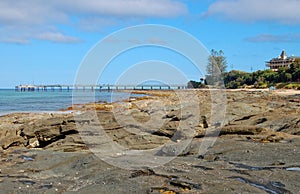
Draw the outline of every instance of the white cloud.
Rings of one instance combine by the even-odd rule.
[[[177,1],[171,0],[109,0],[111,1],[103,0],[88,0],[84,1],[80,0],[74,0],[60,1],[56,0],[62,5],[63,9],[65,9],[72,12],[79,13],[79,12],[84,13],[102,15],[117,16],[122,17],[126,16],[135,17],[172,17],[188,13],[185,5]]]
[[[111,17],[87,17],[80,19],[80,20],[76,25],[78,28],[84,31],[91,32],[100,32],[107,28],[108,27],[120,24],[120,22],[118,19]]]
[[[157,17],[164,18],[181,16],[188,12],[186,5],[175,0],[89,0],[53,0],[49,1],[41,0],[13,0],[0,0],[0,24],[1,28],[0,37],[0,42],[13,42],[26,43],[30,42],[30,39],[36,39],[67,43],[78,42],[78,38],[73,37],[69,35],[62,34],[57,28],[55,32],[46,30],[49,28],[55,28],[58,24],[71,25],[86,31],[98,31],[102,28],[120,23],[129,19],[137,19],[149,17]],[[16,41],[4,41],[7,40],[18,40]],[[11,29],[17,30],[12,32]]]
[[[264,34],[260,34],[260,35],[253,37],[246,38],[245,40],[249,42],[259,43],[267,43],[271,42],[280,43],[284,42],[288,43],[292,43],[299,42],[300,40],[300,34],[284,34],[280,35]]]
[[[167,45],[167,42],[159,38],[155,37],[154,37],[152,38],[151,38],[147,40],[146,39],[146,43],[154,44],[155,45],[157,44],[162,45]]]
[[[251,22],[262,21],[273,21],[285,24],[300,24],[300,16],[299,12],[300,2],[299,0],[217,0],[215,3],[211,4],[207,12],[203,15],[208,16],[218,16],[227,19],[231,20]]]
[[[0,28],[0,42],[4,43],[21,44],[30,44],[32,39],[33,40],[40,40],[53,42],[58,43],[77,43],[82,42],[79,38],[66,35],[59,31],[56,27],[50,26],[37,26],[33,27],[22,25],[15,25],[13,26],[8,26],[5,28]]]
[[[40,34],[39,34],[34,38],[41,40],[45,40],[53,42],[64,43],[77,43],[82,41],[80,39],[75,37],[67,36],[59,32],[45,32]]]
[[[0,24],[6,26],[6,25],[10,26],[15,25],[23,26],[44,24],[50,22],[65,22],[67,18],[67,14],[59,10],[54,6],[53,1],[49,3],[45,1],[37,0],[25,0],[27,1],[20,0],[16,0],[12,1],[8,0],[2,0],[0,3],[1,10],[0,15]]]
[[[29,41],[29,40],[21,38],[15,38],[11,37],[13,38],[6,38],[0,39],[0,42],[4,43],[15,44],[20,44],[22,45],[31,43]]]

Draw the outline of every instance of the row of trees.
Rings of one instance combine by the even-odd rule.
[[[276,72],[275,72],[271,70],[266,70],[262,71],[260,70],[252,73],[248,73],[246,72],[233,70],[229,72],[223,73],[224,83],[227,89],[228,88],[237,88],[249,86],[253,85],[254,87],[265,88],[263,87],[268,87],[272,85],[276,85],[277,83],[298,82],[300,81],[300,68],[291,69],[293,68],[286,69],[284,68],[278,68],[280,69]]]
[[[250,86],[259,87],[257,88],[266,87],[279,83],[296,82],[300,82],[300,58],[297,58],[295,62],[288,68],[279,68],[277,72],[270,70],[261,70],[251,73],[235,70],[229,71],[231,72],[226,72],[227,64],[226,58],[222,50],[218,51],[214,50],[211,50],[211,54],[208,59],[207,70],[207,74],[205,79],[200,80],[200,82],[192,81],[188,82],[188,87],[194,88],[198,88],[205,87],[205,85],[212,85],[220,81],[224,81],[226,88],[237,88]]]

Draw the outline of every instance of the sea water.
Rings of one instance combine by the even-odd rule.
[[[58,111],[62,109],[66,109],[74,104],[82,104],[92,102],[111,102],[124,100],[128,98],[134,96],[134,97],[143,95],[125,93],[119,92],[92,92],[88,91],[84,92],[83,91],[79,92],[65,91],[48,91],[20,92],[16,91],[12,89],[0,89],[0,115],[8,114],[15,112],[35,112],[54,111]]]

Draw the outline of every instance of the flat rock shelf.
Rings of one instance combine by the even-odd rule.
[[[270,193],[275,194],[299,192],[300,144],[300,112],[299,95],[291,93],[280,93],[264,91],[225,91],[226,97],[226,111],[224,125],[218,125],[210,123],[211,103],[212,99],[208,90],[192,90],[199,100],[199,115],[181,111],[190,105],[191,93],[187,90],[182,91],[180,101],[177,92],[167,91],[141,91],[149,95],[115,103],[97,104],[87,104],[83,106],[71,107],[67,110],[80,111],[75,114],[70,112],[65,114],[47,113],[14,113],[0,117],[0,187],[1,193],[166,193]],[[128,150],[150,150],[160,147],[159,151],[154,154],[158,157],[172,155],[173,146],[163,146],[169,142],[176,142],[177,136],[184,137],[191,137],[190,144],[168,163],[151,168],[146,166],[134,169],[123,169],[103,161],[92,152],[89,145],[84,140],[83,135],[94,137],[98,134],[94,130],[97,126],[101,127],[109,139]],[[199,148],[206,137],[206,130],[213,125],[219,128],[220,132],[214,144],[203,154],[199,154]],[[198,116],[200,122],[185,126],[185,132],[177,133],[181,122],[189,120]],[[101,141],[103,148],[111,149],[105,141]],[[134,119],[134,124],[127,122],[128,115]],[[162,123],[157,129],[155,123]],[[78,114],[85,116],[80,120]],[[92,114],[96,115],[96,120],[90,115]],[[187,133],[190,129],[194,133]]]

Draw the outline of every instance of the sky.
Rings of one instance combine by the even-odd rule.
[[[53,0],[49,1],[39,0],[0,0],[0,88],[13,87],[20,84],[71,84],[75,83],[81,68],[97,45],[101,44],[112,50],[124,43],[125,39],[118,37],[114,39],[113,35],[132,27],[143,25],[162,25],[171,29],[169,33],[170,38],[177,33],[177,40],[171,39],[155,31],[139,32],[130,35],[127,41],[141,47],[129,48],[115,56],[106,64],[102,64],[96,59],[92,62],[97,64],[94,68],[106,67],[101,70],[93,71],[99,73],[96,82],[107,84],[115,83],[127,76],[126,82],[141,82],[144,74],[146,82],[153,75],[153,79],[157,80],[155,72],[161,72],[160,76],[170,77],[174,79],[165,81],[172,83],[188,80],[197,80],[205,75],[205,71],[197,66],[196,61],[191,61],[188,53],[182,54],[172,48],[174,41],[193,52],[197,52],[196,48],[183,41],[182,36],[188,35],[192,37],[209,52],[211,49],[222,50],[227,60],[228,70],[235,69],[249,72],[266,69],[265,62],[279,55],[283,49],[290,55],[300,56],[300,27],[299,0],[177,0]],[[102,59],[106,57],[104,52],[95,54]],[[199,56],[206,58],[208,57],[199,50]]]

